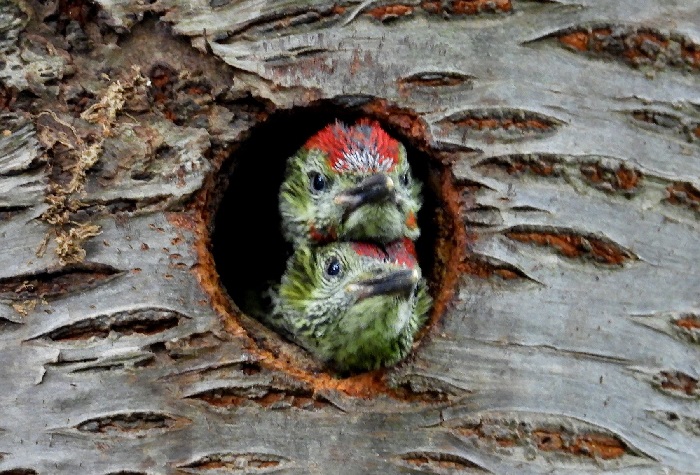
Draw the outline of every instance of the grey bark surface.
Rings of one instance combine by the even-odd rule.
[[[376,2],[310,0],[25,2],[0,0],[0,421],[0,474],[341,473],[700,473],[700,1],[621,0]],[[322,100],[372,111],[441,158],[458,199],[459,222],[468,236],[452,295],[409,361],[380,373],[342,381],[302,363],[280,361],[296,350],[237,311],[218,287],[206,249],[206,201],[224,160],[265,115]]]

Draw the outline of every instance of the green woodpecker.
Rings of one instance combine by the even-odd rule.
[[[404,146],[387,134],[377,122],[364,119],[351,126],[336,122],[318,132],[288,161],[286,175],[280,191],[280,208],[283,232],[287,240],[297,246],[303,244],[315,245],[336,241],[369,241],[387,243],[405,238],[414,240],[420,235],[416,215],[421,206],[420,185],[412,176]]]
[[[413,244],[408,238],[384,247],[375,244],[337,242],[315,247],[299,246],[287,262],[287,269],[273,298],[274,308],[268,322],[318,358],[340,371],[354,371],[369,370],[398,363],[410,352],[415,335],[425,321],[431,302],[415,256]]]

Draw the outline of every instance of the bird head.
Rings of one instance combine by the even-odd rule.
[[[346,241],[371,240],[386,243],[407,237],[414,240],[420,235],[416,215],[421,206],[420,185],[412,176],[405,147],[386,133],[377,122],[364,119],[351,126],[337,122],[326,127],[311,137],[299,151],[289,160],[285,179],[280,190],[280,209],[285,237],[294,244],[305,243],[318,244],[337,240]]]
[[[332,362],[336,368],[343,370],[372,369],[398,362],[410,351],[414,336],[424,320],[431,302],[416,261],[412,242],[407,239],[384,248],[375,244],[338,242],[316,247],[299,246],[288,263],[287,271],[283,277],[275,303],[275,313],[282,317],[285,331],[302,346],[321,359]]]

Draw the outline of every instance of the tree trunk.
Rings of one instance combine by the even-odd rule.
[[[322,1],[217,0],[134,2],[110,0],[0,1],[0,404],[0,474],[330,473],[700,473],[700,237],[700,1],[605,0]],[[317,126],[336,117],[373,116],[412,148],[414,168],[427,185],[420,259],[430,275],[435,303],[430,322],[409,360],[391,369],[343,377],[333,374],[238,309],[246,306],[234,296],[255,269],[260,246],[238,267],[226,259],[258,241],[254,221],[220,224],[263,201],[273,211],[252,213],[275,232],[275,192],[285,158],[268,155],[298,146]],[[214,260],[209,233],[227,233]],[[261,195],[242,200],[234,190],[253,190],[261,182]]]

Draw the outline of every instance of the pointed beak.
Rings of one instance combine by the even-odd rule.
[[[355,295],[358,301],[371,297],[381,295],[399,295],[408,297],[413,291],[420,278],[419,270],[415,269],[403,269],[385,273],[377,277],[364,280],[350,284],[346,287],[347,291]]]
[[[335,203],[346,207],[346,212],[350,212],[367,203],[375,203],[389,199],[394,193],[394,182],[389,176],[380,173],[369,176],[356,186],[337,194],[334,199]]]

